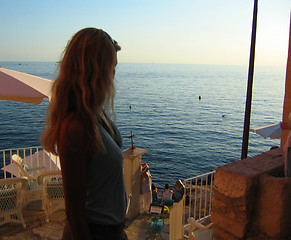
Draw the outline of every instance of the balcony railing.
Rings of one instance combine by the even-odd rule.
[[[190,178],[183,180],[186,188],[186,196],[184,200],[183,213],[184,218],[183,219],[183,226],[187,226],[187,219],[192,217],[198,221],[202,221],[205,219],[210,217],[212,208],[211,204],[213,193],[214,182],[214,178],[215,171],[214,171]]]
[[[22,148],[10,149],[0,150],[0,179],[4,179],[14,177],[9,170],[9,167],[8,167],[11,163],[11,158],[13,154],[15,154],[19,155],[22,159],[26,159],[28,163],[27,166],[29,168],[37,168],[41,166],[45,166],[46,167],[46,171],[56,170],[56,167],[60,169],[60,165],[59,158],[50,153],[44,152],[41,146],[36,146],[34,147]]]

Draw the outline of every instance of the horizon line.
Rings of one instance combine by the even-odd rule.
[[[171,65],[203,65],[222,66],[231,66],[244,67],[248,67],[248,65],[236,64],[228,64],[210,63],[172,63],[154,62],[124,62],[120,61],[122,62],[118,62],[118,64],[152,64]],[[21,63],[54,63],[58,64],[60,62],[58,61],[32,61],[34,60],[20,61],[10,60],[6,61],[0,60],[0,63],[19,63],[21,66]],[[287,66],[287,62],[285,65],[260,65],[262,64],[256,65],[255,63],[255,67],[285,67]]]

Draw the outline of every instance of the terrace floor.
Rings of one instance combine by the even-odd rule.
[[[62,210],[55,213],[50,217],[50,222],[48,223],[45,222],[45,216],[44,211],[40,210],[38,211],[39,207],[33,206],[29,206],[27,209],[23,210],[24,219],[27,226],[26,229],[22,229],[22,225],[13,223],[7,224],[0,226],[0,240],[37,240],[41,239],[48,240],[60,240],[62,237],[63,228],[65,221],[65,212]],[[139,216],[138,216],[132,221],[127,220],[126,223],[127,227],[125,230],[127,234],[129,240],[138,240],[155,239],[151,230],[151,215],[141,212]],[[165,214],[163,221],[163,226],[161,234],[155,235],[156,239],[169,240],[169,218]]]

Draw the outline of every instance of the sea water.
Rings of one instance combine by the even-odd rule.
[[[133,141],[135,146],[146,149],[147,153],[142,156],[142,161],[149,164],[153,182],[161,189],[165,183],[173,185],[177,179],[184,179],[213,170],[217,167],[224,164],[239,160],[241,155],[248,72],[248,66],[191,65],[164,64],[119,63],[116,70],[116,87],[117,91],[115,100],[116,124],[120,130],[124,141],[123,150],[131,146],[130,131],[134,134]],[[46,99],[39,105],[35,105],[6,101],[0,101],[0,149],[5,149],[36,146],[40,145],[39,138],[44,122],[48,100]],[[281,122],[282,116],[285,86],[285,67],[255,67],[251,120],[251,127]],[[52,62],[0,62],[2,67],[24,72],[53,80],[57,74],[57,64]],[[250,133],[248,152],[249,157],[268,151],[270,147],[280,145],[280,140],[265,139],[255,133]]]

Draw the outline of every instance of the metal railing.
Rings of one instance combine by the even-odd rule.
[[[204,219],[208,218],[211,214],[211,208],[212,210],[211,202],[213,194],[214,181],[214,177],[215,171],[213,171],[201,175],[190,178],[184,180],[186,191],[186,195],[184,199],[183,214],[183,226],[187,225],[187,219],[191,217],[198,221],[202,221]]]
[[[28,163],[26,167],[38,167],[45,166],[47,171],[56,170],[56,166],[60,169],[60,165],[59,158],[50,153],[44,152],[41,146],[36,146],[34,147],[8,149],[0,150],[0,179],[4,179],[14,177],[13,173],[11,173],[11,158],[13,154],[15,154],[19,155],[22,159],[26,159]]]

